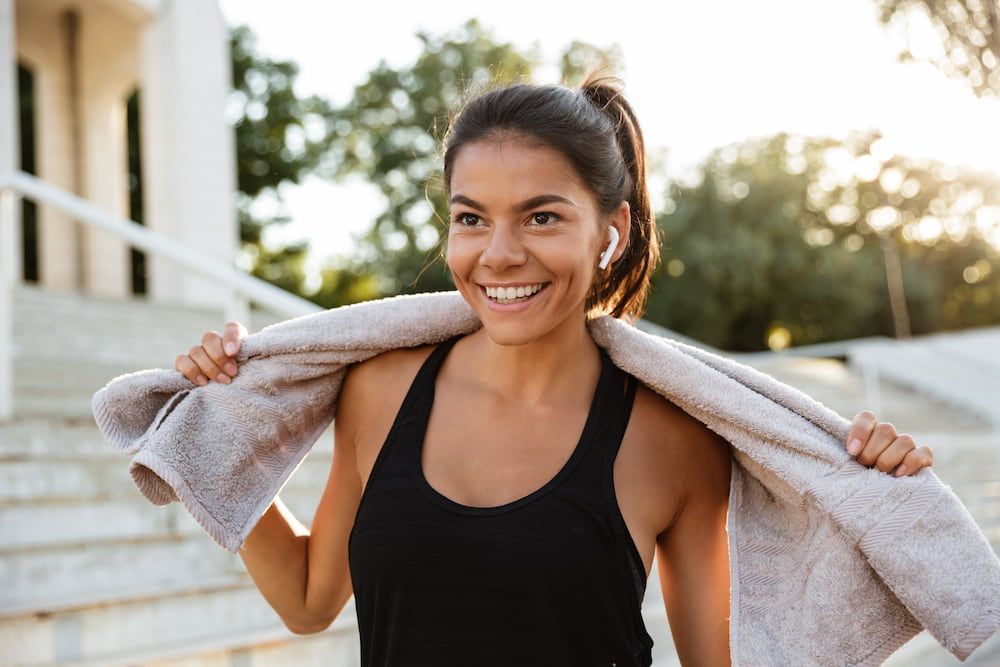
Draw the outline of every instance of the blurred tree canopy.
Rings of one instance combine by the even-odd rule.
[[[442,36],[418,33],[423,52],[412,66],[396,69],[383,62],[372,71],[365,82],[355,88],[351,101],[333,113],[335,133],[325,163],[330,174],[339,179],[359,174],[377,186],[386,204],[360,245],[356,256],[346,269],[327,269],[317,301],[329,305],[383,295],[454,288],[444,262],[440,261],[442,240],[447,229],[448,207],[440,178],[440,143],[451,113],[467,93],[490,86],[531,79],[539,57],[535,53],[521,54],[509,43],[499,43],[474,19],[454,33]],[[575,41],[565,52],[561,61],[564,79],[578,78],[592,63],[615,62],[620,54]]]
[[[232,29],[230,34],[233,86],[229,105],[235,128],[238,188],[236,204],[244,255],[251,273],[290,291],[302,294],[305,288],[304,264],[308,250],[307,244],[298,244],[276,249],[269,247],[262,242],[262,232],[269,225],[286,223],[289,219],[283,207],[280,186],[285,183],[297,183],[304,175],[317,168],[328,147],[332,131],[330,103],[318,96],[299,96],[294,89],[299,67],[292,62],[272,60],[258,53],[254,33],[244,25]]]
[[[414,65],[395,70],[383,61],[368,76],[367,80],[355,88],[352,99],[335,113],[334,133],[326,163],[335,178],[359,174],[377,186],[385,200],[385,209],[375,220],[350,268],[356,274],[373,276],[368,285],[382,295],[418,291],[417,278],[421,292],[453,287],[441,261],[428,266],[437,254],[448,210],[438,178],[438,145],[449,114],[465,91],[495,81],[503,83],[531,77],[532,60],[516,52],[509,44],[496,44],[474,20],[457,33],[441,38],[424,33],[417,34],[424,48]],[[324,280],[324,290],[330,290],[330,277]],[[330,300],[339,301],[333,293]]]
[[[887,153],[877,133],[859,133],[844,140],[777,135],[717,149],[702,165],[697,183],[669,183],[658,218],[664,237],[663,262],[655,275],[647,317],[654,322],[723,349],[752,351],[879,334],[916,333],[1000,323],[1000,182],[997,175]],[[450,112],[471,89],[533,77],[538,54],[520,54],[509,44],[499,44],[474,20],[448,36],[420,34],[424,50],[413,65],[395,68],[380,62],[343,107],[333,108],[320,98],[294,95],[295,66],[255,55],[252,35],[243,28],[234,30],[234,104],[239,152],[241,230],[255,274],[327,307],[405,292],[451,289],[452,284],[440,257],[448,213],[440,176],[439,143]],[[363,178],[378,187],[385,205],[349,261],[325,267],[319,288],[305,286],[305,245],[273,249],[261,242],[261,229],[287,219],[281,205],[280,184],[295,182],[310,171],[336,179]],[[620,52],[573,42],[559,61],[565,81],[574,83],[596,63],[613,75],[620,66]]]
[[[900,54],[902,58],[930,62],[948,76],[964,80],[978,97],[1000,97],[1000,8],[996,0],[876,0],[880,20],[889,27],[899,29],[906,43]]]
[[[650,320],[722,349],[750,351],[873,335],[895,335],[886,260],[899,262],[907,312],[914,334],[1000,322],[1000,272],[992,270],[1000,258],[1000,179],[992,173],[979,173],[943,164],[885,154],[876,134],[858,134],[845,141],[779,135],[717,149],[700,168],[700,182],[690,185],[671,184],[659,222],[663,233],[663,261],[656,275],[647,315]]]

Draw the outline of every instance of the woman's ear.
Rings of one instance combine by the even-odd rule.
[[[612,213],[608,223],[618,231],[618,240],[616,248],[611,256],[611,263],[617,261],[622,255],[628,246],[631,227],[631,216],[630,207],[627,201],[623,201]]]

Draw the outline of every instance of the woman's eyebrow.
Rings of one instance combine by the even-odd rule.
[[[560,195],[552,194],[546,194],[530,198],[516,205],[515,209],[522,212],[533,209],[546,204],[556,203],[560,203],[576,207],[576,203],[569,199]],[[485,210],[484,206],[478,202],[464,195],[453,195],[449,203],[464,205],[477,210]]]
[[[524,201],[515,208],[520,211],[527,211],[547,204],[560,203],[572,206],[576,206],[575,202],[562,196],[553,194],[547,194],[534,197]]]
[[[481,204],[470,198],[463,195],[453,195],[450,200],[450,205],[459,204],[478,210],[482,210],[485,208]]]

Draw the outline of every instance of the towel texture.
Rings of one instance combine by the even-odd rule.
[[[1000,626],[1000,560],[958,499],[929,469],[901,480],[863,467],[845,452],[848,421],[795,389],[732,360],[649,334],[606,316],[590,323],[592,337],[618,365],[721,435],[734,447],[729,523],[732,570],[731,648],[734,665],[877,665],[924,627],[959,659],[964,659]],[[233,383],[194,387],[176,371],[149,370],[118,377],[94,395],[96,421],[109,442],[131,458],[130,473],[141,492],[155,504],[179,500],[221,546],[235,552],[335,414],[336,399],[348,366],[395,348],[435,343],[476,330],[481,323],[457,292],[399,297],[336,309],[277,324],[247,338],[240,354],[240,373]]]

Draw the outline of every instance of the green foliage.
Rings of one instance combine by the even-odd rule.
[[[887,154],[877,135],[859,134],[844,141],[780,135],[717,149],[703,165],[699,183],[671,183],[659,221],[664,235],[664,261],[654,277],[648,319],[710,344],[730,350],[758,350],[777,345],[797,345],[877,334],[891,335],[901,301],[914,333],[1000,323],[1000,183],[997,176]],[[296,67],[255,55],[252,37],[244,28],[234,31],[234,74],[243,230],[246,255],[256,275],[328,307],[398,293],[452,288],[444,262],[432,262],[440,253],[448,213],[440,177],[439,143],[450,111],[469,90],[532,77],[535,57],[518,54],[509,44],[497,44],[477,23],[471,22],[452,35],[419,35],[425,50],[412,66],[395,69],[382,62],[355,91],[349,104],[334,110],[318,98],[298,98],[293,91]],[[349,263],[323,269],[318,289],[306,283],[304,244],[271,250],[261,243],[261,228],[284,219],[278,187],[316,169],[338,179],[360,175],[379,187],[386,204]],[[573,84],[594,68],[614,76],[621,54],[574,42],[562,57],[563,80]],[[892,312],[886,258],[901,264],[903,295]]]
[[[914,59],[930,62],[947,75],[965,81],[978,97],[995,97],[1000,95],[1000,8],[995,0],[877,0],[880,21],[888,26],[900,29],[907,43],[900,54],[903,59]],[[929,32],[933,32],[932,43],[920,39]]]
[[[245,255],[253,274],[329,307],[398,293],[451,289],[452,283],[441,255],[448,210],[440,180],[439,144],[449,116],[466,94],[485,87],[530,79],[537,56],[519,53],[509,44],[499,44],[474,20],[457,31],[447,35],[417,34],[424,48],[414,65],[396,70],[384,62],[375,67],[344,107],[333,109],[321,97],[300,97],[293,91],[298,68],[292,63],[271,60],[258,54],[253,34],[244,26],[232,30],[232,43],[239,182],[238,204]],[[357,174],[378,187],[387,203],[359,244],[350,264],[324,268],[318,290],[308,289],[303,268],[308,248],[302,244],[278,249],[265,248],[261,238],[264,227],[289,220],[281,204],[280,184],[293,183],[313,170],[341,180]],[[578,80],[587,69],[597,68],[613,75],[622,57],[617,49],[607,51],[576,41],[566,51],[562,61],[565,80]]]
[[[370,73],[367,80],[355,89],[351,102],[336,111],[332,147],[327,164],[338,179],[357,173],[374,183],[385,197],[386,207],[363,240],[350,275],[376,275],[377,292],[383,294],[449,289],[453,286],[442,262],[432,262],[439,254],[448,211],[440,181],[438,147],[448,114],[468,90],[530,77],[533,60],[516,52],[510,44],[497,44],[476,21],[471,21],[456,33],[442,37],[424,33],[418,34],[424,49],[414,65],[396,70],[383,62]]]
[[[563,82],[568,85],[576,85],[592,72],[600,75],[613,76],[623,69],[623,58],[620,46],[615,45],[607,49],[603,49],[585,42],[573,41],[565,51],[561,59],[561,70]]]
[[[783,134],[719,149],[701,167],[701,182],[691,185],[672,184],[660,223],[664,238],[663,263],[657,273],[648,311],[649,319],[717,347],[734,350],[761,350],[778,341],[797,345],[894,332],[882,252],[895,246],[901,256],[906,299],[915,333],[1000,321],[1000,284],[995,267],[1000,268],[1000,183],[995,175],[974,173],[935,163],[882,155],[877,136],[858,135],[842,143],[831,139],[804,139]]]
[[[251,274],[295,294],[303,295],[307,293],[305,264],[308,254],[308,244],[302,243],[294,244],[277,248],[271,248],[262,243],[248,244],[245,248],[245,252],[252,261]]]
[[[327,149],[332,131],[331,110],[328,102],[318,96],[299,97],[294,88],[299,69],[293,62],[273,60],[258,54],[254,35],[248,27],[234,27],[230,35],[233,83],[230,106],[235,121],[238,185],[238,211],[243,243],[260,246],[262,228],[270,224],[281,224],[288,220],[282,208],[279,186],[284,183],[296,183],[306,174],[318,166]],[[265,214],[254,203],[266,197],[275,205]]]

